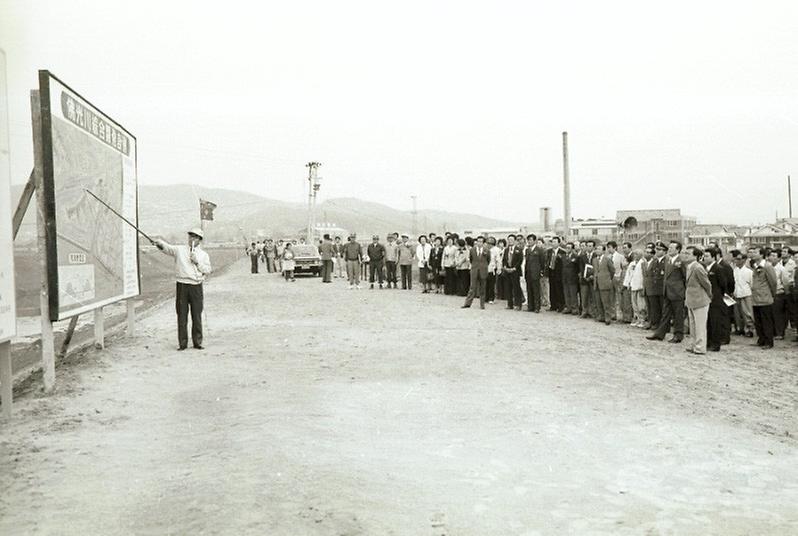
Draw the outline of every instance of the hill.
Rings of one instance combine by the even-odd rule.
[[[172,239],[180,239],[185,229],[199,224],[198,197],[218,204],[213,221],[207,224],[209,239],[215,242],[237,241],[258,236],[294,236],[307,226],[307,206],[303,203],[294,203],[265,198],[251,193],[221,188],[210,189],[191,185],[180,184],[161,186],[139,186],[139,220],[141,228],[149,234],[160,235]],[[331,223],[348,231],[353,231],[362,237],[377,233],[381,235],[394,231],[410,233],[413,226],[412,212],[398,210],[378,203],[352,198],[328,199],[317,205],[317,222]],[[521,224],[472,215],[434,210],[420,210],[417,217],[419,231],[456,231],[516,227]],[[26,215],[17,242],[21,244],[34,241],[36,236],[35,208],[31,206]],[[12,185],[12,207],[16,205],[22,190],[22,185]]]

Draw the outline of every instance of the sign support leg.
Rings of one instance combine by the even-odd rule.
[[[95,348],[100,349],[104,349],[104,310],[101,306],[100,308],[94,310],[94,322],[95,344]]]
[[[127,313],[127,325],[126,332],[128,336],[135,336],[135,302],[133,298],[131,298],[126,301]]]
[[[11,343],[8,341],[0,344],[0,400],[2,403],[2,414],[5,419],[10,419],[12,414],[13,394],[13,380],[11,356]]]

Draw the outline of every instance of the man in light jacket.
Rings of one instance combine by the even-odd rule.
[[[686,247],[680,254],[681,265],[685,267],[685,306],[687,307],[690,333],[692,337],[692,345],[685,351],[695,354],[705,354],[707,343],[707,325],[708,315],[712,294],[712,289],[706,269],[700,262],[704,256],[704,251],[697,247]]]
[[[176,294],[176,309],[178,325],[178,350],[183,350],[187,348],[188,340],[187,326],[189,310],[192,318],[192,340],[194,348],[203,350],[202,314],[204,298],[203,293],[203,283],[205,279],[211,272],[211,266],[209,256],[200,246],[203,239],[203,231],[197,227],[188,232],[188,245],[171,245],[160,239],[152,241],[153,245],[165,253],[175,258]]]

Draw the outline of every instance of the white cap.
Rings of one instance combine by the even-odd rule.
[[[192,228],[188,233],[188,234],[192,234],[197,236],[201,239],[205,238],[203,232],[201,228]]]

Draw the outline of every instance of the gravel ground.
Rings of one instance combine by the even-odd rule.
[[[350,291],[341,279],[324,286],[317,277],[289,283],[267,274],[251,276],[245,260],[206,285],[207,349],[177,352],[173,303],[166,303],[140,322],[135,338],[115,337],[102,352],[92,350],[69,358],[58,370],[57,392],[46,397],[32,387],[20,397],[13,421],[1,423],[0,452],[0,534],[254,534],[287,535],[780,534],[798,533],[797,347],[782,341],[774,351],[762,352],[737,337],[718,354],[698,357],[684,353],[684,346],[645,340],[641,330],[622,325],[608,326],[570,316],[508,311],[500,304],[461,310],[461,299],[396,290]]]

